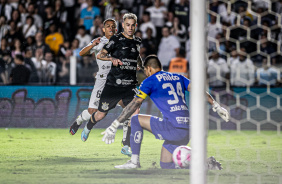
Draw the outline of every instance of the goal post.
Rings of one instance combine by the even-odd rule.
[[[205,47],[206,41],[205,31],[206,29],[206,0],[191,0],[190,3],[191,37],[191,59],[190,63],[191,79],[190,111],[190,119],[191,125],[190,132],[192,152],[190,174],[190,184],[205,184],[207,179],[206,178],[206,148],[207,132],[206,127],[207,127],[206,92],[206,68],[205,61],[206,45]]]

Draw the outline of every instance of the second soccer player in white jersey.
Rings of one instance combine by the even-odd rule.
[[[106,19],[103,23],[104,26],[103,29],[105,36],[97,38],[93,40],[79,52],[80,56],[84,56],[95,53],[96,59],[98,66],[98,71],[96,75],[96,79],[95,84],[90,97],[88,109],[86,109],[77,117],[75,121],[70,128],[70,134],[73,135],[77,132],[81,124],[85,121],[89,121],[89,118],[90,120],[92,114],[97,111],[101,94],[104,88],[108,74],[111,69],[112,63],[111,61],[104,61],[97,59],[97,54],[101,51],[105,44],[109,42],[109,40],[116,32],[116,26],[117,28],[116,21],[113,19]],[[126,146],[122,149],[122,153],[126,155],[131,156],[131,152],[127,145],[123,145]],[[127,131],[126,126],[124,126],[124,131],[123,142],[125,142]],[[121,103],[118,103],[123,107],[125,106]]]

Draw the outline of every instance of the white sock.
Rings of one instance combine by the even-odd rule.
[[[128,128],[128,121],[130,120],[125,120],[123,123],[123,141],[127,140],[126,139]]]
[[[136,164],[139,163],[139,155],[135,154],[132,154],[131,159],[132,163]]]
[[[77,117],[76,121],[78,125],[80,125],[84,122],[82,121],[88,121],[91,117],[91,113],[90,115],[87,109],[85,110]]]

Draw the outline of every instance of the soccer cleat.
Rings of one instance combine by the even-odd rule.
[[[217,162],[215,158],[212,156],[213,157],[209,157],[207,160],[207,164],[208,170],[222,170],[222,168],[221,163]]]
[[[76,121],[71,125],[69,132],[71,135],[74,135],[78,130],[80,126],[81,125],[78,125]]]
[[[124,145],[126,146],[123,146],[122,150],[121,148],[121,153],[130,157],[131,157],[132,153],[131,149],[128,145]]]
[[[120,169],[132,169],[141,168],[140,163],[134,164],[130,159],[128,162],[122,165],[119,165],[115,166],[115,168]]]
[[[89,134],[91,130],[89,130],[88,131],[87,126],[85,126],[81,134],[81,139],[84,143],[88,138]]]

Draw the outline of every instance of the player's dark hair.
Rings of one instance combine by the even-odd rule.
[[[117,24],[115,20],[111,18],[109,18],[107,19],[103,22],[104,27],[106,23],[106,22],[111,21],[113,21],[117,28]]]
[[[155,69],[160,68],[161,70],[162,66],[161,63],[159,59],[156,55],[150,55],[146,57],[144,63],[144,67],[145,67],[149,66]]]

